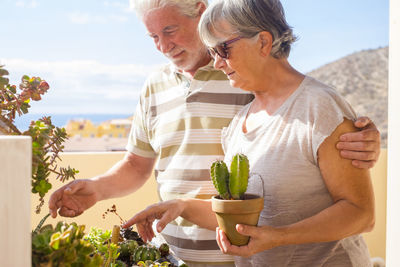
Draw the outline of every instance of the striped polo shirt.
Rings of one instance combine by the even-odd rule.
[[[193,79],[188,78],[178,71],[172,64],[168,64],[159,71],[151,75],[145,83],[134,118],[127,146],[127,150],[140,156],[157,158],[155,170],[159,196],[162,201],[179,198],[195,198],[208,199],[217,194],[210,178],[210,165],[216,160],[224,158],[221,143],[221,131],[223,127],[227,127],[234,116],[241,108],[253,99],[253,95],[239,89],[231,87],[224,73],[213,68],[211,62],[197,71]],[[215,240],[215,232],[199,227],[179,217],[171,223],[162,231],[163,236],[178,257],[187,261],[220,263],[233,261],[231,256],[222,254]]]

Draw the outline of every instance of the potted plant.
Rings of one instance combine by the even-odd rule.
[[[65,168],[58,168],[56,162],[59,158],[59,154],[63,149],[63,143],[67,137],[65,129],[56,127],[52,123],[50,117],[44,117],[31,123],[27,130],[22,131],[15,126],[15,117],[28,113],[31,101],[39,101],[48,90],[49,86],[47,82],[38,77],[23,76],[18,87],[9,83],[8,71],[0,64],[0,151],[1,201],[5,204],[1,206],[1,211],[5,216],[1,223],[1,236],[3,236],[0,246],[7,249],[1,253],[2,263],[6,266],[26,266],[31,265],[31,236],[30,213],[30,192],[40,196],[39,203],[36,208],[36,213],[39,213],[44,203],[44,197],[52,186],[49,177],[50,173],[57,173],[57,179],[64,181],[74,177],[78,171],[69,167]]]
[[[51,117],[43,117],[36,121],[32,121],[29,127],[26,131],[20,131],[15,124],[15,119],[17,115],[22,115],[28,113],[30,106],[30,101],[40,101],[42,96],[49,90],[49,84],[44,80],[39,77],[31,77],[24,75],[18,88],[14,85],[9,84],[9,79],[5,77],[10,73],[0,64],[0,134],[18,136],[30,136],[32,140],[32,165],[31,188],[32,193],[40,195],[39,203],[36,208],[36,213],[40,213],[41,208],[44,204],[44,197],[52,186],[48,178],[51,173],[55,173],[58,179],[64,182],[70,178],[74,179],[75,175],[78,171],[68,166],[67,168],[57,167],[57,160],[60,160],[59,153],[63,151],[63,143],[67,138],[67,134],[64,128],[55,127],[52,123]]]
[[[212,210],[215,212],[219,226],[226,234],[230,242],[235,245],[239,246],[248,244],[249,236],[244,236],[238,233],[236,229],[236,224],[243,224],[255,226],[257,224],[259,216],[264,204],[264,200],[262,197],[252,194],[246,194],[249,176],[249,162],[246,156],[242,154],[238,154],[233,157],[229,172],[225,162],[223,161],[217,161],[212,164],[211,169],[211,177],[214,185],[219,194],[220,195],[212,197]]]

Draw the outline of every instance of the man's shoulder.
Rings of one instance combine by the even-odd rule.
[[[164,82],[170,79],[175,75],[175,71],[173,66],[169,63],[167,64],[161,65],[154,68],[152,72],[150,72],[146,79],[147,84],[150,84]]]
[[[229,81],[227,77],[223,72],[223,71],[216,69],[213,66],[213,64],[209,64],[200,68],[199,68],[194,77],[194,79],[201,81],[220,81],[229,83]]]

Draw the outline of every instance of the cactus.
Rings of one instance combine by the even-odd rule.
[[[248,183],[249,171],[249,162],[246,156],[242,154],[238,154],[233,157],[232,162],[230,167],[231,171],[229,182],[229,187],[232,198],[237,199],[243,199],[244,193],[246,192]]]
[[[148,246],[145,245],[141,246],[140,246],[135,249],[133,256],[134,261],[137,262],[143,261],[144,262],[148,260],[154,261],[160,259],[161,257],[161,255],[158,249],[152,246]]]
[[[229,187],[228,186],[229,178],[229,174],[228,169],[224,161],[220,160],[222,161],[216,161],[212,164],[211,169],[211,176],[214,186],[218,192],[221,198],[226,199],[230,199]]]
[[[212,164],[211,169],[211,177],[214,185],[219,194],[222,199],[243,199],[245,193],[247,189],[249,174],[249,162],[247,158],[244,154],[238,154],[233,157],[232,161],[229,174],[228,169],[224,161],[216,161]]]
[[[167,257],[169,254],[169,248],[168,244],[164,243],[162,243],[159,248],[159,251],[162,257]]]

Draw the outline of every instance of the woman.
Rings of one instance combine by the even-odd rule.
[[[341,133],[353,130],[352,121],[356,118],[354,112],[345,100],[329,87],[300,73],[289,64],[288,60],[291,44],[295,39],[290,28],[286,22],[281,4],[276,0],[215,0],[203,15],[199,25],[199,32],[204,43],[210,47],[210,53],[215,59],[214,66],[226,73],[232,85],[254,93],[255,99],[238,113],[222,136],[226,162],[239,152],[248,156],[252,174],[260,175],[264,182],[264,207],[257,227],[237,225],[238,231],[251,237],[248,246],[238,247],[231,245],[223,232],[217,228],[217,241],[223,252],[244,257],[235,257],[236,264],[240,266],[371,266],[368,251],[360,233],[371,230],[374,223],[374,197],[368,170],[354,168],[350,161],[341,158],[335,147]],[[153,205],[130,220],[128,224],[137,223],[138,230],[146,240],[154,235],[150,223],[155,218],[162,218],[156,227],[159,232],[169,220],[181,216],[201,226],[213,229],[218,225],[212,215],[210,201],[188,200],[176,200],[165,203]]]

